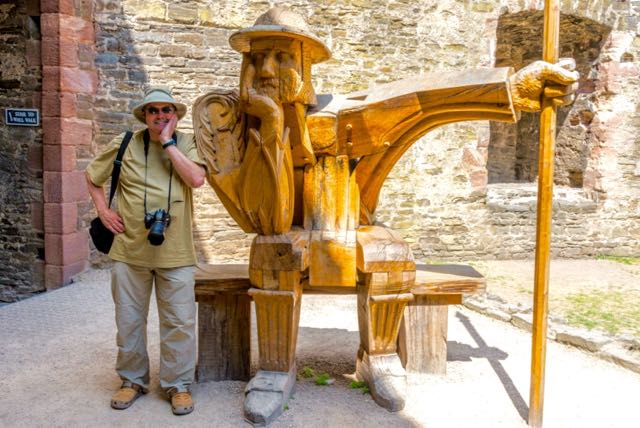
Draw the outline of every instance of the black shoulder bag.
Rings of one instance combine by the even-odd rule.
[[[89,232],[96,249],[103,253],[108,254],[112,245],[114,239],[114,235],[110,230],[105,227],[98,216],[91,221]],[[113,165],[112,176],[109,199],[109,203],[108,207],[110,208],[118,183],[124,153],[131,139],[133,134],[131,131],[127,131],[123,139]]]

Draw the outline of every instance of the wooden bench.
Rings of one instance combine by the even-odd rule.
[[[250,380],[251,299],[247,292],[250,287],[248,265],[227,265],[199,265],[195,277],[195,293],[198,304],[198,364],[196,372],[198,381]],[[415,285],[411,291],[415,298],[406,308],[398,339],[398,353],[408,372],[432,373],[444,374],[446,370],[448,305],[461,303],[462,295],[478,292],[485,287],[484,278],[469,265],[417,265]]]
[[[198,304],[198,359],[196,375],[198,381],[242,380],[250,381],[251,297],[246,293],[251,286],[249,280],[248,265],[226,265],[199,265],[195,275],[195,297]]]
[[[411,291],[415,299],[406,306],[398,338],[398,353],[403,365],[408,372],[413,372],[433,374],[446,374],[447,348],[448,306],[452,304],[461,304],[463,295],[478,293],[485,289],[485,280],[483,276],[469,265],[444,264],[442,265],[417,265],[415,284]]]

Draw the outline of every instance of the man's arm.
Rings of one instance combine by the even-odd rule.
[[[174,145],[166,148],[165,150],[172,163],[174,168],[185,184],[192,188],[197,188],[203,185],[205,181],[205,168],[189,159]]]
[[[192,188],[197,188],[203,185],[205,181],[205,168],[189,159],[189,158],[178,149],[176,145],[172,145],[167,147],[165,150],[174,168],[185,184]],[[173,116],[160,134],[160,140],[161,144],[164,144],[172,139],[172,136],[177,124],[177,117]]]
[[[125,230],[123,220],[117,212],[109,208],[103,187],[94,185],[88,173],[85,173],[87,183],[87,187],[96,209],[98,216],[105,227],[115,234],[124,232]]]

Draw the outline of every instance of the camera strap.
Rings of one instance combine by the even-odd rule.
[[[143,138],[144,143],[145,165],[145,176],[144,199],[144,211],[145,215],[148,212],[147,207],[147,165],[148,155],[150,140],[150,135],[148,129],[144,131]],[[167,213],[170,213],[171,197],[172,178],[173,170],[173,166],[170,161],[170,175],[168,195],[167,208]],[[175,131],[171,137],[176,141],[178,141]]]

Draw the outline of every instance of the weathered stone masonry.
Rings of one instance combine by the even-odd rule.
[[[44,252],[42,186],[42,133],[40,127],[4,127],[4,108],[40,108],[41,73],[39,20],[40,10],[38,2],[31,1],[20,4],[0,3],[0,106],[3,110],[0,131],[0,301],[13,301],[43,290]]]
[[[90,260],[99,265],[106,261],[87,245],[86,228],[93,214],[81,174],[89,159],[117,134],[139,126],[129,114],[143,90],[150,85],[170,85],[179,99],[188,104],[214,87],[237,88],[241,56],[227,46],[229,34],[252,23],[257,16],[275,4],[287,5],[301,13],[333,52],[333,59],[314,68],[314,85],[318,93],[344,93],[426,72],[493,66],[523,66],[541,56],[541,0],[493,0],[477,1],[309,1],[187,0],[183,2],[130,0],[43,0],[0,4],[0,25],[9,44],[0,48],[3,59],[0,98],[2,106],[35,107],[42,103],[44,139],[39,129],[2,128],[0,161],[2,213],[0,217],[0,300],[15,300],[29,293],[66,282]],[[552,249],[554,256],[591,257],[600,254],[640,255],[640,144],[639,31],[640,1],[566,0],[562,4],[561,54],[576,58],[581,75],[580,97],[572,108],[561,109],[555,170],[556,192]],[[411,148],[393,170],[381,194],[377,217],[409,239],[418,259],[531,258],[534,246],[537,158],[537,115],[525,115],[519,125],[473,122],[439,128]],[[246,259],[251,237],[238,230],[210,188],[196,191],[196,235],[199,256],[203,262]],[[27,17],[40,14],[41,31],[26,22]],[[192,121],[189,115],[179,126],[190,131]],[[42,60],[34,54],[42,46]]]
[[[38,108],[41,112],[41,128],[24,128],[2,125],[0,199],[2,204],[0,219],[0,301],[14,301],[37,292],[58,287],[69,282],[74,275],[84,270],[88,264],[89,247],[86,228],[78,215],[78,204],[86,204],[87,196],[82,165],[78,165],[77,159],[88,156],[93,136],[93,106],[97,77],[94,64],[95,38],[93,23],[93,2],[86,0],[29,0],[0,3],[0,25],[2,29],[2,76],[0,80],[0,101],[3,107]]]

